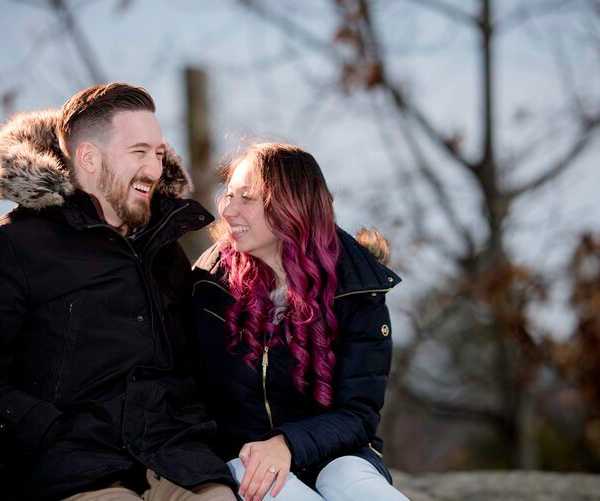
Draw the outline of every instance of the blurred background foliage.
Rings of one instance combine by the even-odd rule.
[[[267,0],[191,1],[91,0],[1,0],[0,113],[4,119],[15,111],[61,105],[75,90],[101,81],[124,80],[147,87],[156,99],[163,130],[191,166],[198,189],[195,196],[210,207],[215,194],[214,165],[245,136],[283,137],[297,142],[316,155],[335,194],[339,223],[353,231],[360,223],[379,227],[392,243],[392,265],[406,280],[389,299],[394,318],[396,353],[381,429],[386,444],[385,457],[390,466],[410,472],[462,469],[531,469],[600,471],[600,207],[597,160],[600,123],[600,0]],[[185,242],[192,259],[208,242],[198,240]]]

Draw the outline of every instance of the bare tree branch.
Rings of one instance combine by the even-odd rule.
[[[93,83],[101,83],[107,81],[104,73],[100,67],[99,58],[95,55],[91,46],[84,34],[80,29],[74,16],[64,0],[48,0],[50,6],[60,20],[61,19],[67,32],[71,38],[75,47],[88,71],[90,78]]]
[[[399,112],[409,115],[418,123],[424,132],[435,145],[444,151],[457,163],[467,168],[469,171],[474,172],[476,168],[467,158],[461,155],[457,148],[453,137],[449,135],[445,135],[436,128],[431,120],[425,116],[423,112],[413,103],[409,102],[405,97],[401,89],[387,81],[384,75],[384,79],[380,84],[390,95],[393,103]]]
[[[430,166],[413,133],[410,126],[405,120],[401,120],[401,125],[404,136],[416,162],[419,171],[432,190],[438,202],[441,212],[446,218],[455,231],[462,237],[466,250],[465,254],[472,255],[475,251],[475,244],[471,235],[458,216],[442,182]]]
[[[404,0],[407,2],[415,4],[419,6],[428,8],[445,16],[470,25],[478,23],[478,19],[474,16],[455,6],[449,4],[441,0]]]
[[[240,3],[259,16],[264,20],[270,23],[301,42],[308,47],[330,57],[340,61],[340,56],[334,48],[331,43],[321,40],[303,27],[288,17],[280,14],[271,9],[264,8],[261,4],[259,0],[239,0]]]
[[[507,198],[514,199],[545,186],[549,182],[563,174],[576,163],[576,161],[586,149],[586,148],[596,137],[596,133],[600,127],[600,116],[586,122],[578,136],[578,138],[558,161],[546,171],[532,180],[506,193]]]
[[[543,0],[534,4],[529,0],[518,4],[520,5],[504,16],[496,20],[496,30],[505,33],[508,31],[519,27],[521,24],[543,15],[550,15],[561,9],[565,9],[574,7],[574,2],[570,2],[562,0]]]
[[[416,231],[419,238],[425,237],[425,230],[423,222],[424,218],[424,209],[416,195],[416,190],[412,188],[413,179],[407,172],[407,170],[398,166],[396,169],[399,181],[406,195],[408,211],[410,215],[410,219]],[[387,154],[390,164],[395,167],[398,163],[398,154],[394,151],[396,142],[385,125],[384,120],[385,114],[377,107],[375,102],[371,99],[371,103],[375,109],[374,113],[378,115],[380,119],[376,121],[380,139]]]

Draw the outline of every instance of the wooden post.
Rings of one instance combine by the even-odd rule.
[[[190,156],[190,173],[196,190],[190,195],[216,216],[215,210],[214,195],[217,180],[210,163],[211,153],[210,122],[208,100],[208,78],[204,70],[192,68],[187,68],[185,72],[187,103],[187,117],[188,145]],[[193,263],[205,249],[212,245],[207,229],[199,231],[188,233],[181,242],[189,258]]]

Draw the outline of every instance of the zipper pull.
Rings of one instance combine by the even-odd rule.
[[[262,367],[264,368],[268,367],[268,349],[269,349],[266,345],[263,350],[262,363]]]

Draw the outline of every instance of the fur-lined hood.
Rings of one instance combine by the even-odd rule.
[[[10,200],[24,207],[32,209],[41,209],[53,206],[62,206],[66,198],[74,192],[75,188],[71,174],[67,168],[60,150],[56,133],[56,125],[59,114],[58,110],[43,111],[17,114],[4,124],[0,130],[0,199]],[[157,188],[157,193],[173,198],[181,198],[192,189],[191,180],[179,157],[168,144],[163,161],[163,173]]]

